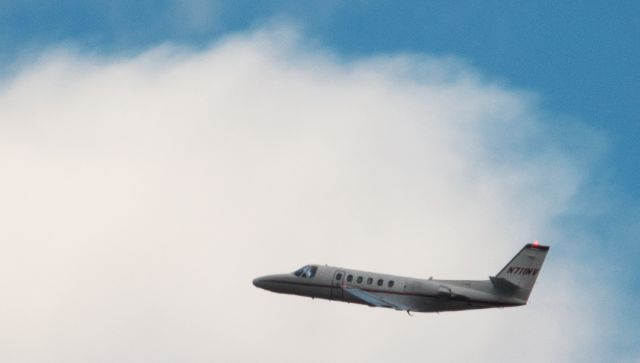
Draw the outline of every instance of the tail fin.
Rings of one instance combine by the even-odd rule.
[[[526,302],[529,296],[541,269],[543,262],[550,247],[541,245],[540,246],[537,241],[532,244],[525,245],[522,249],[495,277],[491,277],[491,281],[496,289],[511,293],[515,296],[522,299]]]

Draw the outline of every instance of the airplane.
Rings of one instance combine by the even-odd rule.
[[[526,305],[545,258],[550,247],[541,245],[536,241],[525,245],[499,273],[488,280],[451,280],[421,279],[321,265],[307,265],[291,273],[262,276],[252,280],[255,286],[272,292],[347,302],[405,311],[411,316],[411,312],[439,312],[491,308],[513,307]]]

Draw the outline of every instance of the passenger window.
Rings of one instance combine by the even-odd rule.
[[[394,286],[394,282],[393,280],[389,280],[388,283],[388,287],[390,288]]]
[[[350,282],[353,280],[353,275],[349,274],[347,277],[347,281]]]
[[[378,279],[377,284],[378,286],[382,286],[383,284],[383,279]]]
[[[338,273],[337,275],[336,273],[336,280],[341,280],[342,278],[342,273]]]
[[[363,278],[362,276],[358,276],[357,281],[358,284],[362,283],[363,279]]]
[[[374,279],[370,277],[368,278],[367,279],[367,284],[370,285],[372,284],[373,280]]]

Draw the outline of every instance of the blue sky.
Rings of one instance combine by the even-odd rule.
[[[635,1],[607,2],[539,1],[534,2],[412,1],[334,1],[312,2],[286,1],[236,1],[232,2],[116,1],[109,2],[51,1],[0,1],[0,64],[3,76],[10,75],[42,50],[62,45],[75,47],[87,52],[107,55],[137,53],[164,42],[172,42],[202,48],[228,34],[275,23],[288,23],[299,27],[307,38],[345,58],[392,53],[418,53],[459,57],[488,77],[510,87],[535,92],[542,109],[555,116],[548,121],[549,137],[561,139],[570,153],[577,144],[579,152],[591,149],[592,139],[580,133],[572,134],[566,124],[577,122],[589,126],[603,141],[592,144],[596,157],[590,160],[589,176],[581,190],[581,199],[594,201],[596,214],[587,206],[569,212],[557,222],[601,242],[584,253],[586,259],[602,256],[611,270],[602,272],[617,284],[622,302],[640,297],[640,270],[636,267],[640,252],[636,241],[640,226],[640,167],[640,115],[638,94],[640,59],[640,3]],[[640,319],[639,309],[634,308],[623,313],[632,321]],[[628,349],[629,341],[622,341],[615,349]]]

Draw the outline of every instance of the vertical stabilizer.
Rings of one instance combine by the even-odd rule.
[[[533,243],[525,245],[521,251],[495,276],[491,278],[493,285],[499,290],[512,293],[519,298],[521,298],[525,301],[527,300],[538,276],[543,263],[550,246],[539,245],[537,241]]]

